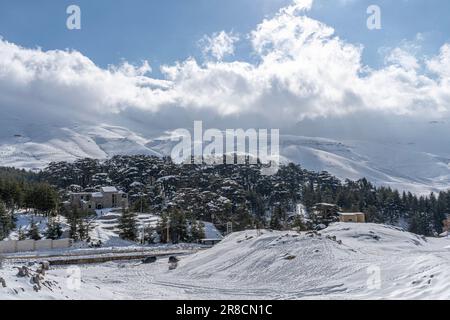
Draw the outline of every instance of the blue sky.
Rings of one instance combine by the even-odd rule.
[[[226,128],[227,124],[242,127],[281,128],[292,131],[308,129],[303,135],[331,136],[347,131],[352,136],[387,131],[385,127],[392,127],[396,136],[405,136],[412,123],[437,123],[447,127],[450,116],[450,21],[447,17],[450,7],[449,1],[403,0],[208,0],[67,0],[14,1],[2,0],[0,4],[0,87],[0,107],[12,112],[31,115],[26,121],[34,122],[38,116],[45,122],[53,119],[76,122],[92,121],[107,121],[136,127],[136,122],[149,129],[159,124],[164,129],[173,129],[192,124],[195,119],[210,122],[212,127]],[[82,14],[82,30],[76,31],[66,29],[66,8],[72,4],[80,5]],[[378,5],[381,9],[381,30],[369,30],[366,26],[368,5]],[[383,121],[387,123],[382,130],[368,126]],[[207,46],[198,42],[208,36]],[[328,25],[336,30],[333,36]],[[326,133],[333,125],[336,130]]]
[[[37,1],[23,0],[1,0],[0,5],[0,34],[4,39],[25,47],[41,47],[45,50],[70,48],[78,50],[102,67],[118,63],[123,59],[136,64],[145,59],[149,61],[157,75],[158,66],[184,60],[190,56],[200,58],[202,54],[197,42],[204,35],[223,30],[245,35],[266,17],[272,16],[282,7],[291,2],[287,0],[163,0],[77,0],[41,0]],[[352,43],[364,45],[363,61],[371,66],[378,66],[383,62],[378,50],[383,47],[395,47],[403,40],[413,40],[418,32],[423,34],[422,50],[424,54],[436,54],[442,44],[449,41],[450,19],[446,18],[450,10],[450,2],[438,0],[317,0],[308,15],[335,28],[338,36]],[[65,28],[66,15],[65,10],[70,3],[80,5],[82,12],[82,31],[70,31]],[[365,27],[367,18],[366,9],[371,3],[381,6],[383,30],[371,31]],[[236,44],[236,59],[246,61],[251,60],[251,47],[245,40]]]

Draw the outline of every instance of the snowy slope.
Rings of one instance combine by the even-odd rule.
[[[416,145],[391,142],[345,141],[311,137],[283,135],[280,142],[280,152],[284,162],[293,161],[310,170],[320,171],[325,170],[342,179],[357,179],[365,177],[378,185],[387,185],[397,189],[411,191],[418,194],[447,189],[450,184],[450,154],[435,154],[424,152]],[[42,168],[52,161],[71,161],[85,157],[104,159],[123,154],[169,155],[175,143],[166,136],[152,133],[145,137],[124,127],[107,125],[72,125],[65,127],[54,127],[43,124],[25,128],[7,129],[2,128],[0,136],[0,165],[31,169]]]
[[[97,126],[75,126],[68,128],[53,128],[43,127],[27,132],[23,132],[19,130],[14,135],[0,136],[0,165],[5,166],[12,166],[20,168],[35,169],[44,168],[49,162],[56,161],[73,161],[77,159],[84,158],[106,159],[115,155],[134,154],[139,154],[159,156],[162,155],[146,147],[147,140],[122,127],[101,125]]]
[[[83,282],[82,288],[75,292],[63,287],[64,295],[76,299],[82,298],[91,299],[94,290],[100,298],[129,299],[450,299],[450,239],[439,239],[423,238],[388,226],[369,224],[334,224],[320,234],[263,231],[259,236],[255,230],[232,234],[215,247],[189,256],[182,257],[178,267],[175,271],[169,271],[167,258],[161,258],[155,264],[141,265],[135,263],[118,262],[87,266],[80,266]],[[48,272],[55,281],[62,284],[67,276],[67,268],[60,267]],[[61,294],[44,291],[32,297],[36,298],[61,298]],[[11,298],[11,290],[0,288],[0,298]],[[12,275],[7,275],[7,281],[13,281]],[[4,270],[9,270],[13,266],[7,265]]]
[[[420,151],[415,144],[403,144],[391,142],[344,141],[316,138],[292,136],[283,136],[282,141],[281,154],[288,160],[300,164],[307,169],[317,171],[327,171],[341,179],[349,179],[356,180],[364,177],[375,184],[389,186],[396,189],[409,191],[419,194],[429,193],[430,191],[447,190],[450,183],[450,156],[445,155],[438,155]]]

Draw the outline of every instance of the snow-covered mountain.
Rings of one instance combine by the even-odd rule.
[[[290,161],[301,164],[306,169],[317,171],[327,171],[342,179],[357,179],[365,177],[377,185],[387,185],[397,189],[410,191],[418,194],[447,189],[450,184],[450,156],[434,154],[422,151],[413,143],[380,142],[357,140],[335,140],[322,138],[287,135],[281,135],[280,150],[284,162]],[[85,157],[105,159],[115,155],[140,154],[160,156],[169,155],[175,143],[165,134],[160,135],[152,134],[145,136],[121,126],[101,125],[73,125],[65,127],[57,127],[43,124],[19,129],[3,130],[0,140],[0,165],[31,169],[44,168],[50,161],[71,161]]]

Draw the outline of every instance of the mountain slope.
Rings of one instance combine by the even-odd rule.
[[[280,137],[280,150],[283,162],[291,161],[300,164],[307,169],[317,171],[327,171],[341,179],[359,179],[364,177],[378,185],[387,185],[396,189],[405,190],[420,194],[447,189],[450,184],[450,156],[423,152],[413,144],[401,144],[393,142],[353,141],[335,140],[312,137],[285,135]],[[115,155],[131,154],[141,154],[158,156],[169,155],[175,143],[166,136],[154,136],[144,137],[124,127],[107,125],[73,125],[65,127],[54,127],[43,124],[31,128],[3,131],[0,137],[0,165],[31,169],[44,168],[50,161],[70,161],[87,157],[101,159],[106,159]]]

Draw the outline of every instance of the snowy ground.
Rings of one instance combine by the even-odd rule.
[[[120,239],[118,226],[121,213],[121,209],[103,209],[96,212],[97,216],[91,221],[92,230],[90,232],[90,237],[92,242],[101,241],[104,247],[131,247],[136,246],[136,243]],[[44,237],[47,229],[48,217],[36,216],[32,213],[21,210],[16,213],[16,229],[12,231],[6,240],[18,240],[19,236],[19,229],[26,233],[30,230],[33,220],[38,227],[41,236]],[[147,213],[137,213],[137,225],[140,236],[144,231],[151,227],[155,228],[160,220],[159,216]],[[204,222],[205,239],[221,239],[222,235],[212,223]],[[63,231],[63,237],[69,237],[69,225],[64,217],[58,217]],[[79,243],[78,246],[84,246]]]
[[[31,298],[36,299],[253,299],[450,299],[450,239],[426,239],[392,227],[370,224],[336,224],[319,234],[263,231],[261,235],[254,231],[235,233],[213,248],[191,255],[182,257],[177,269],[169,272],[167,258],[161,258],[155,264],[142,265],[135,262],[111,262],[95,265],[78,266],[81,273],[81,288],[73,291],[73,267],[60,267],[50,270],[47,277],[55,282],[53,292],[46,288],[37,293],[32,291],[26,279],[16,279],[11,263],[7,263],[0,274],[6,280],[8,287],[0,290],[0,298],[13,299]]]

